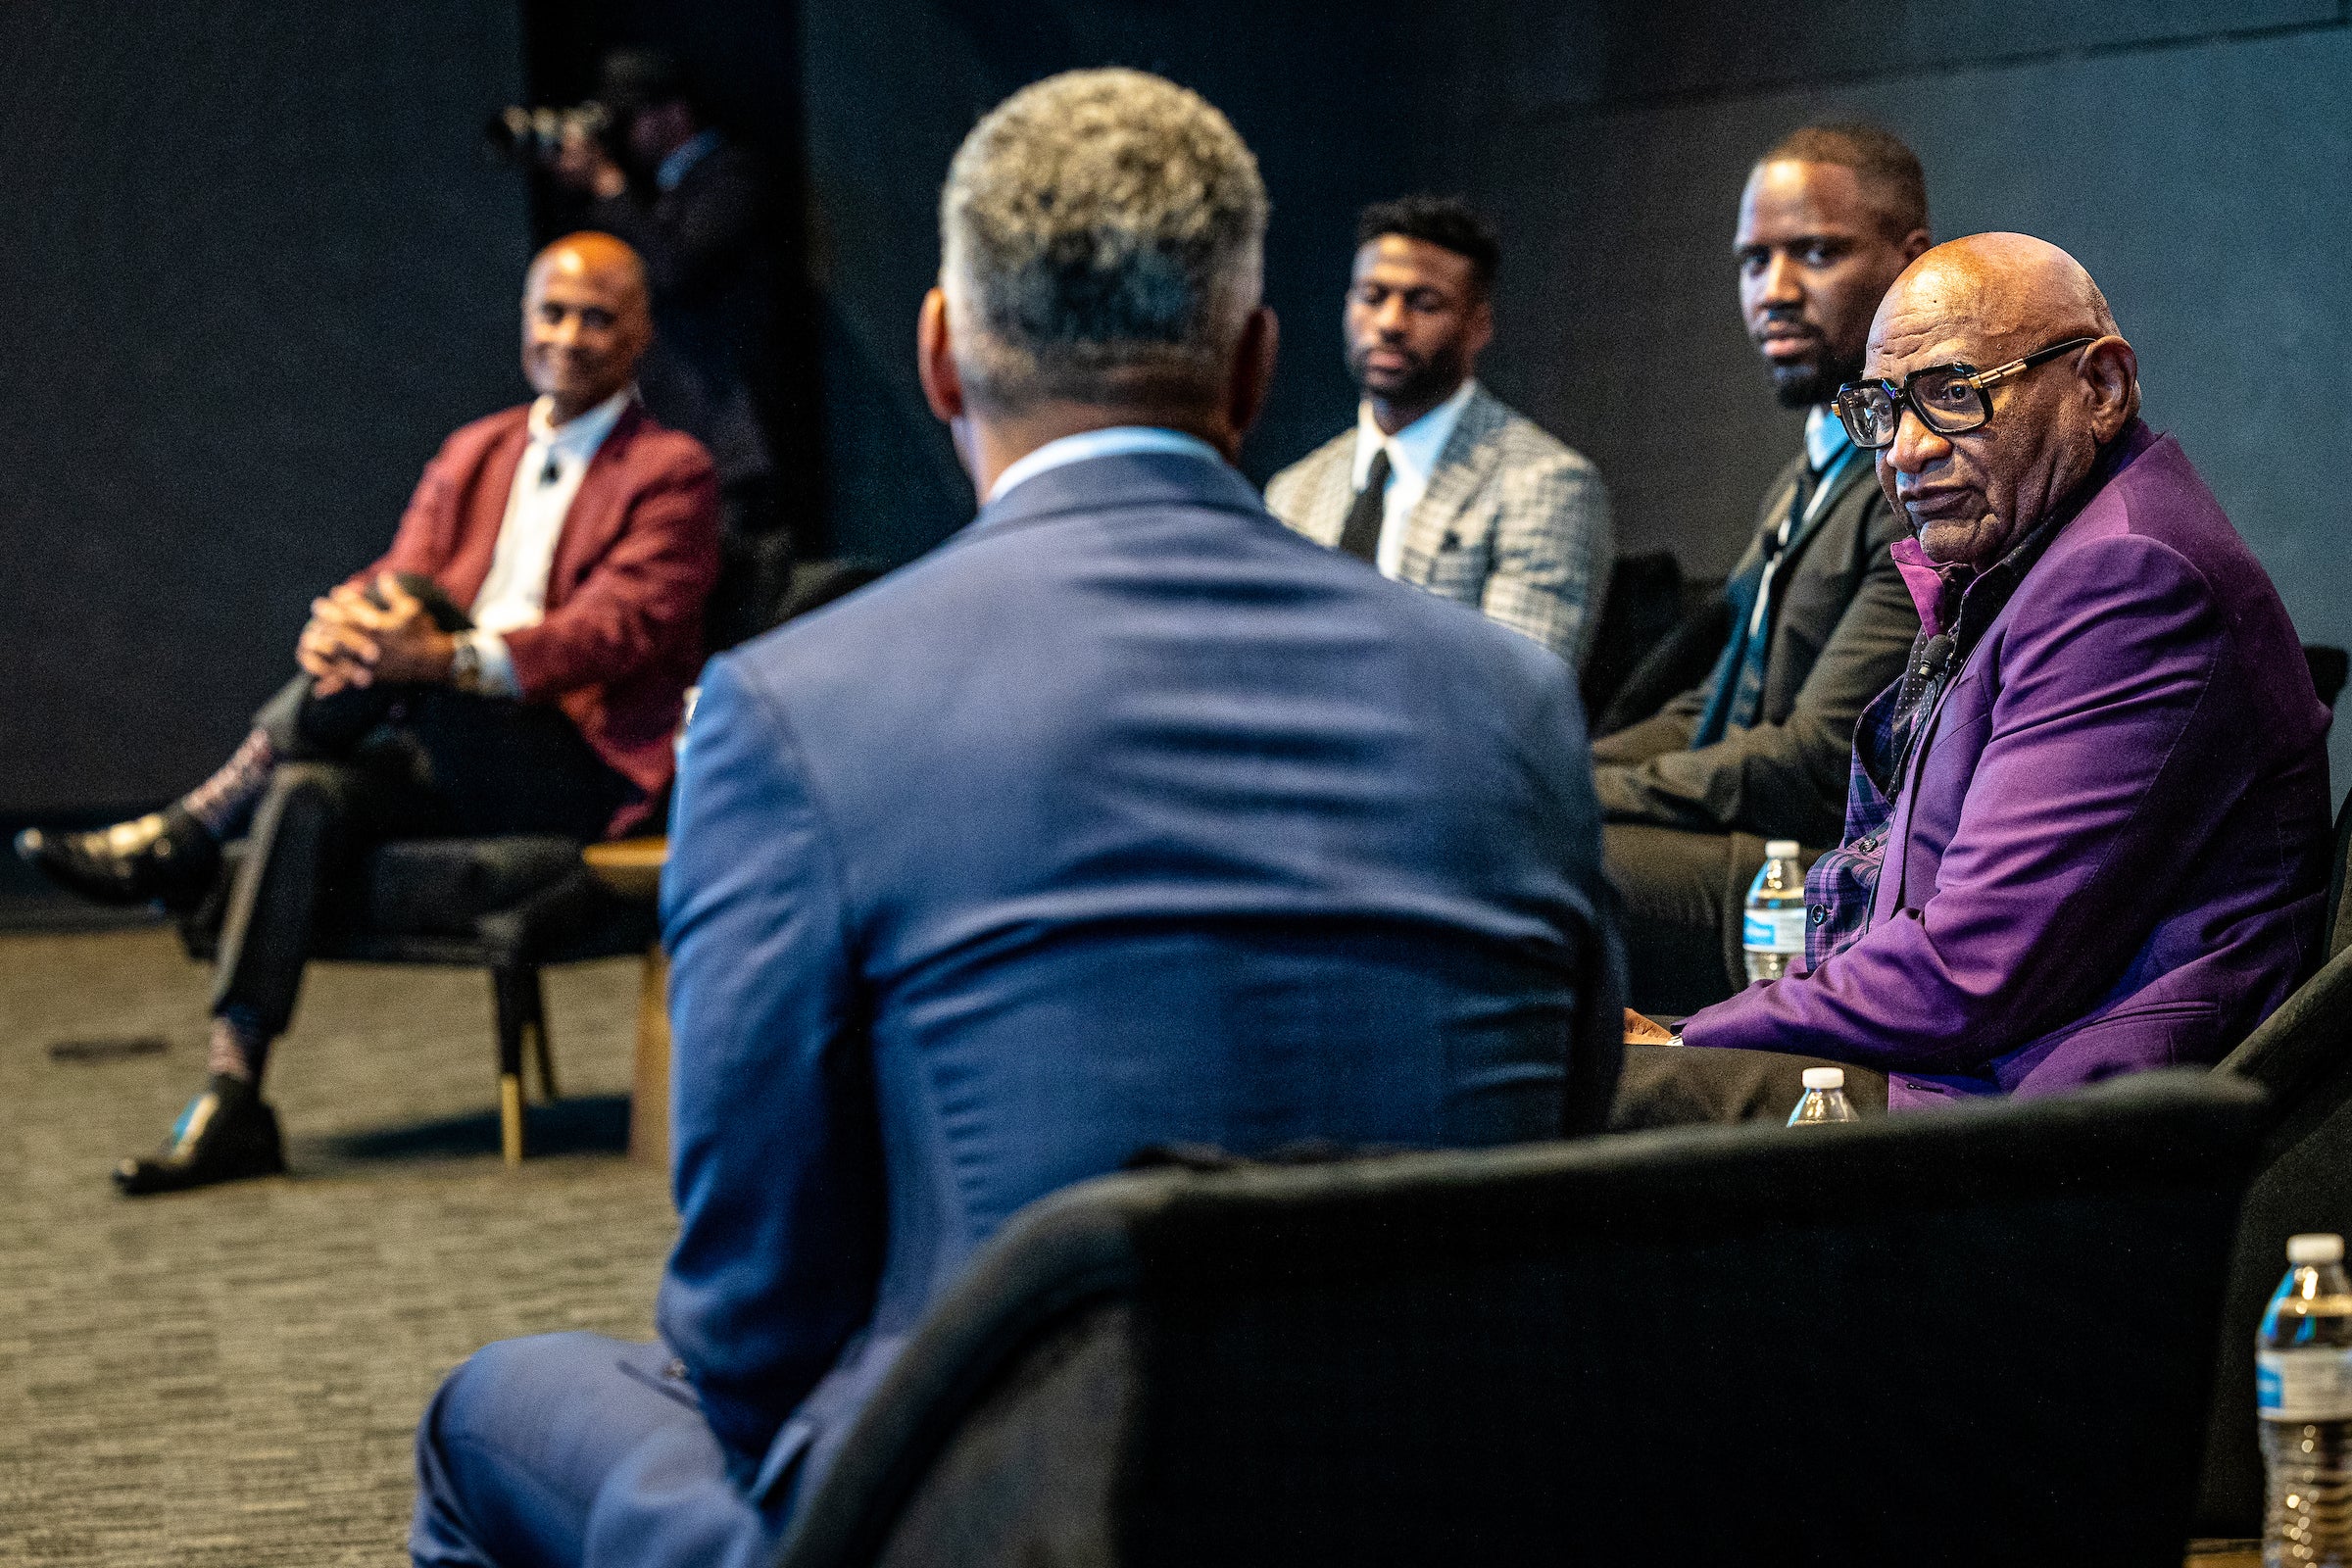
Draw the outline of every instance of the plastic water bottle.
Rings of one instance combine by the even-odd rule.
[[[1793,1126],[1854,1121],[1858,1118],[1844,1091],[1842,1069],[1838,1067],[1811,1067],[1802,1071],[1803,1094],[1790,1115],[1787,1125]]]
[[[1766,859],[1746,895],[1742,930],[1745,969],[1749,980],[1777,980],[1805,950],[1806,909],[1803,878],[1798,865],[1799,845],[1793,840],[1774,840],[1765,844]]]
[[[2288,1239],[2289,1269],[2267,1310],[2257,1337],[2257,1390],[2261,1443],[2267,1474],[2264,1564],[2336,1568],[2352,1563],[2352,1287],[2342,1266],[2344,1240],[2334,1234],[2303,1234]]]

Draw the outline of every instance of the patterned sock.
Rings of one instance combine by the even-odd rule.
[[[269,1058],[270,1037],[260,1030],[247,1009],[232,1005],[214,1017],[208,1052],[208,1072],[239,1079],[258,1089]]]
[[[242,827],[267,787],[271,770],[278,760],[272,741],[262,729],[254,729],[221,768],[183,798],[180,806],[217,841],[224,841]]]

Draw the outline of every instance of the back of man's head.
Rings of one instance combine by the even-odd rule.
[[[1780,162],[1826,164],[1851,169],[1868,193],[1888,237],[1898,241],[1913,232],[1929,230],[1929,206],[1923,168],[1916,154],[1899,137],[1877,125],[1855,122],[1805,125],[1786,135],[1757,160],[1758,165]]]
[[[1254,158],[1223,116],[1196,94],[1152,74],[1124,69],[1065,73],[1027,87],[988,114],[965,139],[951,166],[941,201],[942,281],[954,329],[956,367],[966,397],[983,410],[1010,415],[1049,400],[1113,406],[1214,404],[1220,395],[1236,345],[1260,297],[1267,200]]]

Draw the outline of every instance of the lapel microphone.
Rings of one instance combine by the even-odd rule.
[[[539,476],[538,483],[541,488],[550,487],[557,483],[561,475],[561,467],[557,454],[551,449],[548,455],[545,466]]]
[[[1945,671],[1957,647],[1950,635],[1939,633],[1930,639],[1920,653],[1914,675],[1923,681],[1940,677]]]

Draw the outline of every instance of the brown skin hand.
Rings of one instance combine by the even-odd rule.
[[[1932,244],[1925,227],[1892,235],[1861,175],[1844,166],[1792,161],[1760,163],[1751,173],[1740,200],[1735,245],[1742,320],[1769,367],[1777,389],[1791,407],[1826,403],[1862,363],[1873,313],[1894,278]]]
[[[1891,504],[1905,515],[1931,561],[1985,567],[2068,503],[2091,471],[2101,450],[2118,437],[2137,411],[2136,359],[2088,274],[2063,250],[2028,235],[1993,233],[1954,241],[1927,252],[1900,276],[1882,304],[1871,331],[1866,375],[1899,384],[1911,370],[1957,362],[1988,369],[2069,337],[2091,336],[2096,342],[1988,388],[1990,419],[1978,429],[1948,436],[1929,430],[1907,406],[1900,413],[1894,443],[1878,454],[1878,477]]]
[[[628,386],[653,334],[643,263],[629,246],[608,234],[582,231],[558,240],[541,252],[529,270],[523,301],[521,356],[524,374],[535,391],[550,399],[552,421],[565,424]],[[381,607],[348,584],[314,602],[312,618],[297,641],[296,660],[320,696],[376,683],[442,682],[449,678],[457,639],[438,629],[420,604],[386,573],[375,584]]]
[[[1361,246],[1355,256],[1343,322],[1347,368],[1370,403],[1374,418],[1384,434],[1394,435],[1444,403],[1473,371],[1494,331],[1492,304],[1479,290],[1469,259],[1424,240],[1387,233]]]
[[[967,395],[954,359],[955,330],[945,292],[936,286],[927,292],[917,318],[917,369],[927,402],[935,416],[948,424],[960,460],[983,500],[1004,470],[1028,453],[1063,436],[1125,425],[1156,426],[1196,435],[1231,461],[1238,461],[1242,440],[1261,410],[1272,379],[1280,337],[1272,309],[1258,305],[1247,319],[1215,400],[1206,403],[1142,402],[1130,404],[1098,404],[1049,399],[1012,412],[985,408]]]
[[[1624,1030],[1623,1043],[1627,1045],[1670,1045],[1673,1038],[1671,1032],[1658,1023],[1629,1007],[1624,1009]]]
[[[404,589],[391,573],[382,573],[376,579],[375,592],[382,602],[380,610],[366,594],[348,584],[337,587],[328,598],[313,601],[313,619],[298,642],[297,662],[314,677],[316,695],[328,696],[347,687],[445,681],[449,676],[456,639],[436,629],[423,606]]]

